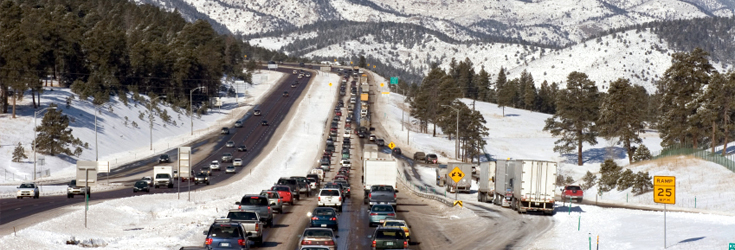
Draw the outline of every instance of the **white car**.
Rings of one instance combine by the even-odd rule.
[[[235,158],[233,161],[233,166],[242,166],[242,159],[240,158]]]
[[[38,199],[40,194],[38,186],[37,187],[35,183],[23,183],[16,189],[18,189],[16,198],[18,199],[22,199],[24,197],[31,197],[35,199]]]
[[[362,117],[366,117],[368,114],[368,110],[366,109],[361,109],[361,115]]]
[[[351,137],[351,130],[345,129],[343,136],[343,137],[347,138]]]
[[[150,176],[146,176],[141,179],[141,180],[145,181],[149,186],[152,186],[153,180],[154,179]]]
[[[210,169],[213,171],[216,170],[220,170],[220,165],[218,160],[213,160],[210,165]]]
[[[340,163],[342,167],[351,167],[351,163],[350,160],[343,159]]]
[[[356,99],[357,98],[354,97],[350,98],[350,102],[351,104],[355,104],[356,103]]]
[[[342,197],[341,190],[334,188],[326,188],[320,190],[318,197],[318,206],[322,207],[323,206],[334,207],[341,212],[342,208]]]
[[[230,165],[231,166],[227,166],[226,169],[226,173],[232,173],[234,174],[236,170],[234,166]]]
[[[324,175],[324,170],[320,168],[314,168],[316,169],[311,169],[310,174],[317,174],[319,177],[319,181],[321,181],[323,180],[325,176]]]

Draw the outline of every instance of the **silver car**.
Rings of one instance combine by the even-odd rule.
[[[210,168],[212,171],[217,170],[219,171],[220,170],[220,166],[219,161],[215,160],[213,160],[210,164]]]
[[[272,209],[279,212],[278,213],[282,214],[283,212],[283,200],[280,196],[278,192],[278,191],[267,190],[263,190],[262,192],[261,190],[260,196],[264,196],[268,198],[271,209]]]
[[[233,148],[235,145],[234,141],[229,141],[227,142],[226,143],[226,147],[229,148]]]
[[[225,170],[226,174],[232,173],[233,175],[236,171],[235,167],[231,165],[230,165],[226,167],[226,172]]]
[[[326,246],[330,250],[336,250],[336,236],[331,228],[306,228],[302,234],[301,238],[299,242],[299,249],[302,249],[306,246]]]
[[[240,158],[235,158],[233,161],[233,166],[242,166],[242,159]]]

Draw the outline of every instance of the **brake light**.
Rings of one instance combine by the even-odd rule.
[[[338,219],[335,217],[333,217],[329,220],[335,221]]]
[[[334,245],[334,241],[330,240],[325,242],[324,241],[325,245]]]
[[[342,197],[338,197],[338,199],[341,203],[342,200]]]
[[[271,208],[272,207],[268,206],[268,210],[271,210]]]
[[[255,231],[259,231],[259,223],[255,223]]]
[[[397,198],[397,196],[394,192],[394,198]]]
[[[369,195],[369,198],[371,198],[371,192]]]
[[[350,192],[350,188],[348,188],[347,191]]]
[[[321,201],[321,197],[318,197],[318,201]]]
[[[207,238],[205,241],[205,245],[211,245],[213,241],[213,239],[211,238]]]
[[[372,247],[376,247],[376,241],[374,241],[376,240],[372,241]]]
[[[404,241],[404,245],[403,243],[404,247],[404,248],[408,248],[408,241]]]
[[[301,244],[304,245],[311,245],[312,242],[308,240],[302,240]]]
[[[375,213],[370,213],[370,216],[376,216],[379,214]]]
[[[238,209],[241,209],[241,205],[240,206],[239,204]]]
[[[404,228],[404,232],[408,233],[409,232],[408,228]]]
[[[238,243],[240,246],[244,246],[248,243],[246,241],[242,239],[238,239]],[[405,247],[405,244],[404,245]]]
[[[395,213],[390,213],[386,216],[395,216]]]
[[[315,216],[315,217],[310,218],[313,220],[317,220],[319,219]]]

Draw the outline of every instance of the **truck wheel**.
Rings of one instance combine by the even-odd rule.
[[[263,237],[261,236],[257,238],[256,237],[255,243],[259,246],[261,246],[263,242]]]
[[[341,205],[337,207],[339,212],[342,212],[343,210]]]
[[[195,185],[198,185],[198,182],[195,182]]]
[[[173,184],[169,184],[167,187],[170,189],[171,188],[173,188]]]
[[[67,194],[67,198],[73,198],[73,194]]]
[[[137,194],[137,190],[133,190],[135,194],[136,192]]]

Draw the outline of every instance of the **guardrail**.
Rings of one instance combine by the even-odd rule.
[[[408,182],[407,178],[402,174],[400,170],[397,170],[399,177],[400,182],[401,182],[405,188],[406,186],[405,190],[409,191],[415,195],[423,198],[432,199],[440,202],[450,207],[453,206],[453,201],[450,200],[443,195],[440,195],[435,189],[426,187],[418,186],[412,183]]]
[[[698,158],[705,160],[710,161],[723,166],[731,171],[735,172],[735,156],[732,155],[722,156],[721,153],[712,153],[704,149],[696,149],[689,145],[674,145],[663,149],[659,151],[652,159],[657,159],[669,156],[682,155],[691,155]]]

